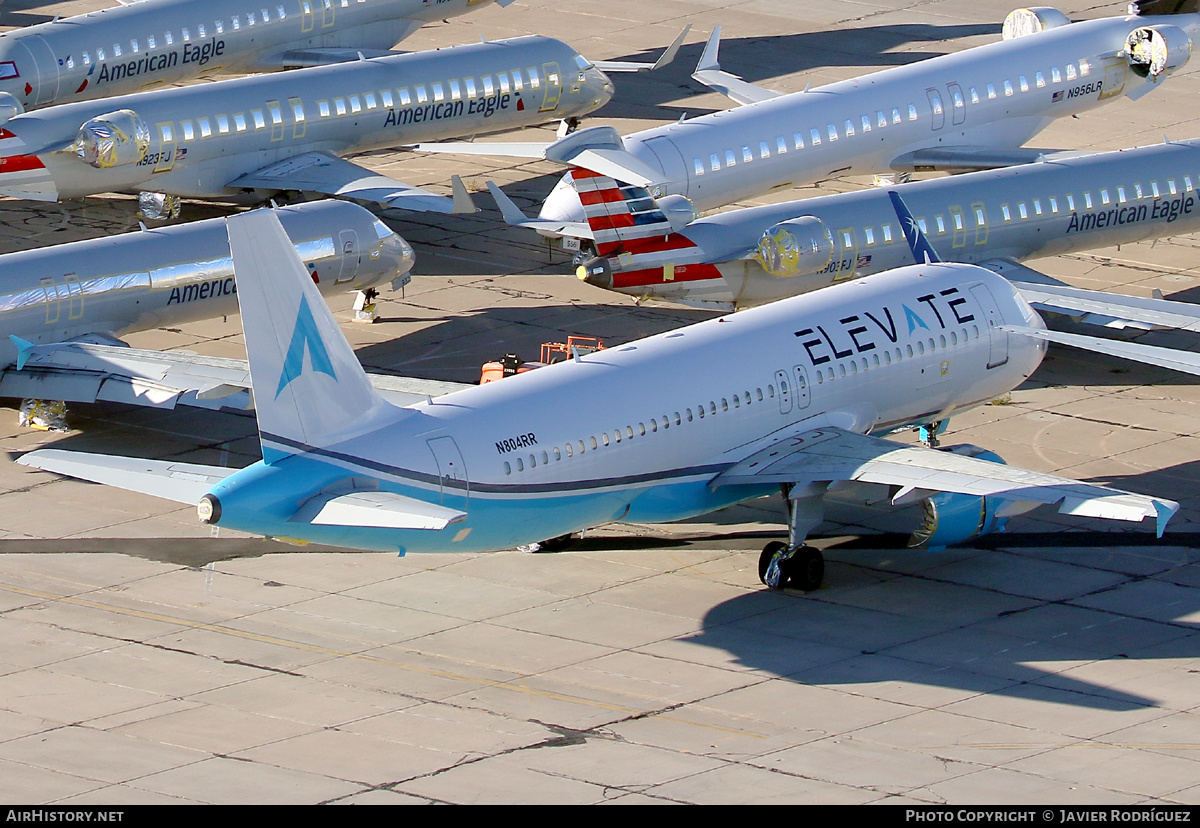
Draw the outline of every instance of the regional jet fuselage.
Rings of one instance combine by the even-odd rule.
[[[942,260],[979,264],[1021,281],[1038,278],[1014,262],[1200,231],[1200,140],[1190,140],[905,184],[887,188],[901,195]],[[728,212],[697,220],[677,232],[624,243],[625,259],[610,258],[610,272],[597,271],[588,281],[629,294],[721,308],[752,306],[912,263],[911,255],[886,190],[874,189]]]
[[[1090,110],[1123,96],[1140,97],[1188,61],[1192,43],[1200,33],[1200,15],[1134,16],[1071,23],[1043,13],[1055,27],[967,50],[635,133],[620,141],[654,194],[682,194],[703,211],[782,187],[797,186],[832,177],[890,171],[987,169],[1033,159],[1015,151],[1055,120]],[[542,208],[541,219],[578,222],[583,214],[578,199],[565,181],[558,184]],[[546,156],[570,161],[570,140],[581,146],[589,139],[582,130],[546,151]],[[637,184],[637,171],[623,179],[617,165],[589,168]],[[605,147],[604,135],[594,131],[600,149]]]
[[[187,197],[230,197],[260,189],[313,191],[334,195],[358,195],[354,188],[371,173],[335,156],[437,138],[493,132],[583,115],[606,103],[613,90],[608,78],[567,45],[551,38],[530,36],[191,86],[51,107],[14,117],[0,131],[0,194],[42,200],[80,197],[103,192],[148,191]],[[269,173],[269,182],[248,179],[255,172]],[[303,161],[280,165],[303,155]]]
[[[144,0],[136,3],[44,23],[0,34],[0,92],[10,93],[25,110],[127,93],[203,75],[270,71],[355,58],[355,50],[386,51],[427,22],[459,15],[486,5],[492,0],[237,0]]]

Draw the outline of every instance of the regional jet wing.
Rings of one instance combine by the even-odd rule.
[[[36,346],[13,337],[19,349],[18,366],[0,372],[0,396],[85,402],[107,401],[168,409],[181,405],[198,407],[247,409],[252,407],[249,367],[247,361],[175,352],[161,352],[79,341]],[[402,407],[469,387],[462,384],[368,373],[372,385],[387,401]]]
[[[917,150],[897,157],[891,163],[891,169],[900,172],[927,171],[966,172],[1001,168],[1087,155],[1092,153],[1028,148],[996,149],[988,147],[966,146],[944,146]]]
[[[559,221],[527,217],[521,210],[493,181],[489,180],[486,183],[507,225],[535,230],[546,235],[593,239],[594,235],[589,224],[584,222]]]
[[[722,70],[718,60],[718,55],[721,27],[716,25],[708,41],[692,78],[698,82],[724,95],[740,105],[750,104],[779,97],[781,93],[752,84],[737,76]]]
[[[16,460],[20,464],[67,476],[104,484],[131,491],[147,494],[181,503],[194,504],[215,485],[233,473],[238,469],[49,449],[42,449],[25,454]]]
[[[475,208],[458,176],[453,176],[454,198],[447,198],[395,180],[324,152],[309,152],[279,161],[231,181],[228,187],[276,190],[294,190],[375,202],[386,206],[421,212],[473,213]]]
[[[350,47],[315,47],[288,51],[259,62],[262,67],[273,66],[282,70],[289,70],[299,68],[306,68],[380,57],[394,56],[402,52],[383,49],[362,49]],[[404,39],[421,25],[420,21],[407,21],[411,26],[397,41]]]
[[[1169,500],[1150,497],[929,448],[905,445],[832,427],[811,430],[778,441],[729,468],[714,479],[712,486],[775,483],[799,484],[851,480],[900,487],[892,503],[907,502],[937,491],[996,497],[1010,502],[1061,503],[1059,513],[1139,522],[1145,517],[1155,517],[1159,536],[1180,505]]]

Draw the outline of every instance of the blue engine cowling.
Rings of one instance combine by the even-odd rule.
[[[1008,518],[998,516],[997,511],[1006,502],[999,499],[954,493],[941,493],[922,501],[922,524],[910,535],[909,546],[938,550],[990,533],[1003,531]],[[942,449],[954,453],[1003,464],[1003,459],[993,452],[971,445],[958,445]]]

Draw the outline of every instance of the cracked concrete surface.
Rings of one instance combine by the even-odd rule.
[[[1172,497],[1183,505],[1168,537],[1037,509],[974,546],[927,553],[903,546],[913,512],[867,510],[847,495],[832,503],[818,542],[828,559],[826,588],[809,595],[764,593],[757,581],[757,551],[782,533],[779,506],[768,498],[680,525],[601,527],[564,553],[405,557],[285,546],[199,525],[191,509],[0,463],[0,800],[45,803],[760,803],[1196,803],[1200,798],[1200,599],[1196,381],[1055,347],[1039,372],[1007,401],[954,418],[947,441],[983,444],[1013,464]],[[724,25],[723,66],[784,92],[993,40],[1010,5],[934,2],[795,4],[776,0],[628,2],[521,0],[425,30],[409,42],[414,49],[537,30],[570,40],[592,58],[642,58],[670,40],[685,19],[696,26],[676,65],[656,77],[618,77],[618,96],[603,119],[626,131],[725,105],[686,79],[713,24]],[[499,223],[491,211],[468,217],[389,217],[417,249],[418,274],[402,296],[384,295],[377,325],[344,325],[363,362],[375,370],[462,381],[476,380],[481,362],[573,333],[604,336],[611,345],[706,318],[699,310],[635,306],[572,279],[568,258]],[[47,445],[243,466],[258,457],[254,423],[244,415],[76,406],[68,436],[18,430],[12,404],[0,411],[0,447],[12,454]],[[1047,129],[1038,146],[1109,149],[1199,134],[1194,67],[1168,79],[1161,102],[1123,103]],[[1080,286],[1194,299],[1194,239],[1184,237],[1030,263]],[[0,201],[0,251],[136,228],[131,199],[117,196],[61,205]],[[550,164],[416,156],[375,152],[362,161],[436,190],[456,171],[476,191],[491,177],[528,209],[559,176]],[[241,327],[235,318],[140,334],[134,345],[241,357]],[[0,9],[3,24],[103,6],[98,0],[76,0],[19,12]],[[854,178],[773,194],[766,201],[870,186]],[[1189,337],[1151,332],[1142,341],[1192,348]],[[223,207],[186,203],[185,219],[222,214]],[[1124,13],[1113,7],[1061,7],[1077,17]],[[335,307],[348,320],[349,296]]]

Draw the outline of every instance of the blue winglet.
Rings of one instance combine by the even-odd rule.
[[[887,191],[891,200],[902,230],[909,245],[914,259],[917,264],[928,263],[937,263],[941,260],[921,231],[920,227],[904,203],[899,194],[894,191]]]
[[[1158,539],[1162,539],[1167,524],[1179,508],[1177,504],[1168,504],[1155,500],[1154,504],[1156,511],[1156,530]]]
[[[17,362],[17,369],[21,371],[24,367],[35,346],[31,343],[15,335],[10,335],[9,338],[18,347]]]

